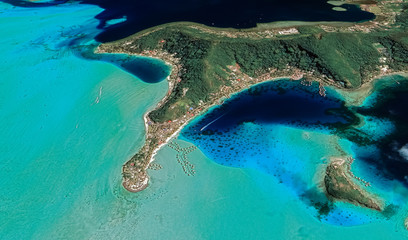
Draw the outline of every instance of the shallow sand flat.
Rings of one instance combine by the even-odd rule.
[[[346,3],[343,1],[327,1],[327,3],[332,5],[335,6],[340,6]]]
[[[97,21],[92,18],[102,10],[86,5],[73,5],[73,6],[42,8],[36,11],[29,9],[17,8],[12,11],[5,11],[0,14],[0,24],[11,31],[3,32],[8,35],[2,39],[0,48],[2,55],[0,90],[1,122],[0,150],[2,157],[0,164],[2,175],[0,185],[3,190],[0,194],[1,205],[0,218],[5,220],[0,222],[0,239],[47,239],[64,238],[83,239],[117,213],[114,206],[123,204],[117,201],[114,192],[120,188],[120,166],[134,153],[134,149],[141,145],[144,138],[142,115],[163,97],[167,89],[167,83],[146,84],[111,64],[80,58],[64,44],[74,39],[78,27],[84,25],[91,33],[96,30]],[[31,22],[36,28],[28,25],[27,21]],[[59,33],[51,36],[49,31]]]
[[[146,190],[136,194],[121,192],[122,198],[132,201],[135,205],[135,209],[128,209],[126,214],[103,224],[91,239],[129,238],[136,236],[142,239],[161,239],[164,235],[168,238],[189,239],[244,239],[252,238],[261,239],[327,239],[327,235],[332,239],[352,238],[357,235],[365,237],[359,239],[385,239],[389,237],[399,239],[404,237],[405,232],[391,222],[380,221],[369,224],[351,227],[339,227],[319,222],[287,187],[279,183],[273,178],[256,170],[225,167],[214,163],[197,150],[189,155],[189,159],[195,166],[197,173],[193,178],[185,175],[175,158],[175,151],[166,146],[158,153],[156,162],[164,167],[159,170],[148,170],[151,177],[151,184]],[[181,146],[192,146],[180,140],[176,140]],[[348,207],[348,204],[339,203],[339,206]]]
[[[347,9],[340,7],[333,7],[332,10],[337,11],[343,12],[347,11]]]

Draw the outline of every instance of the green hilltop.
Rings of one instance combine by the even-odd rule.
[[[338,27],[328,27],[334,31],[329,31],[324,24],[307,25],[292,27],[297,31],[293,34],[276,34],[271,37],[252,37],[254,33],[249,31],[229,30],[231,35],[219,34],[218,30],[191,23],[174,23],[156,27],[117,42],[106,44],[101,46],[103,50],[111,52],[124,52],[137,54],[146,50],[159,50],[172,54],[183,68],[180,74],[181,81],[177,83],[166,102],[149,114],[150,119],[155,122],[163,122],[178,118],[186,113],[190,107],[198,107],[200,103],[209,101],[211,94],[217,92],[223,85],[228,86],[232,83],[229,79],[232,70],[227,66],[239,66],[242,73],[255,78],[274,69],[277,76],[287,72],[288,68],[296,69],[324,82],[347,88],[357,88],[380,74],[384,66],[394,72],[406,70],[408,63],[408,34],[406,30],[408,17],[407,5],[402,5],[400,14],[395,17],[395,22],[390,27],[380,27],[369,29],[370,23]],[[361,29],[348,30],[349,26],[357,26]],[[366,27],[369,31],[363,31]]]

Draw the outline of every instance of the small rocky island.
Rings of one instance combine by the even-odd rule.
[[[328,197],[334,200],[339,200],[349,202],[355,205],[361,206],[379,211],[381,211],[384,207],[384,203],[381,202],[377,196],[374,196],[363,188],[363,186],[368,187],[370,184],[359,177],[355,176],[351,171],[351,166],[353,159],[344,157],[332,157],[326,169],[324,180],[324,189]]]

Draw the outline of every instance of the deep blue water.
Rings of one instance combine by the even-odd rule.
[[[218,163],[228,166],[258,168],[262,171],[275,176],[281,181],[293,188],[299,194],[306,194],[308,181],[300,179],[301,172],[314,172],[314,164],[309,165],[301,158],[313,158],[314,153],[309,148],[313,148],[323,156],[329,153],[324,149],[325,142],[321,147],[303,139],[308,137],[302,135],[304,131],[313,131],[328,135],[334,133],[338,127],[344,127],[359,122],[351,111],[346,108],[341,98],[333,91],[328,90],[326,99],[320,96],[318,86],[315,82],[312,86],[302,86],[299,81],[288,81],[288,79],[259,84],[235,95],[220,106],[216,107],[190,124],[182,132],[182,136],[196,145],[212,159]]]
[[[346,108],[342,99],[332,91],[328,90],[326,98],[321,97],[318,92],[318,84],[315,83],[311,86],[302,86],[299,81],[290,81],[284,79],[276,81],[259,84],[235,95],[220,106],[214,108],[206,114],[196,120],[182,131],[182,136],[200,147],[213,160],[224,165],[238,167],[250,167],[254,165],[261,165],[262,170],[270,174],[277,175],[284,181],[291,181],[288,176],[283,173],[287,170],[281,169],[280,164],[287,166],[292,165],[299,167],[302,163],[297,161],[293,154],[298,151],[299,145],[289,139],[290,143],[280,140],[288,136],[281,136],[284,132],[280,126],[298,129],[302,131],[315,131],[327,134],[335,133],[338,127],[344,128],[359,121],[352,111]],[[286,162],[285,158],[291,160]],[[296,182],[298,186],[303,185]]]
[[[374,100],[367,106],[363,106],[357,110],[360,114],[378,119],[385,119],[393,123],[396,129],[389,134],[370,145],[359,148],[355,150],[359,153],[359,157],[376,168],[379,173],[390,179],[397,179],[408,186],[408,110],[407,106],[408,102],[408,85],[407,81],[401,81],[401,77],[396,76],[392,81],[398,81],[399,83],[378,90]],[[374,146],[377,151],[368,150],[370,146]],[[378,125],[378,131],[381,132],[382,125]]]
[[[234,128],[245,122],[253,122],[257,124],[277,124],[290,125],[303,128],[314,127],[328,127],[332,128],[339,125],[346,125],[359,120],[353,116],[351,111],[344,107],[344,101],[335,97],[333,92],[329,96],[334,95],[333,97],[322,98],[318,92],[318,84],[314,83],[308,87],[302,85],[298,82],[284,80],[280,80],[255,86],[237,95],[232,99],[212,111],[196,125],[193,128],[205,134],[215,131],[229,131]]]
[[[209,158],[222,165],[240,168],[254,168],[275,177],[278,181],[286,186],[322,221],[337,225],[355,225],[374,221],[371,217],[346,208],[335,207],[316,186],[314,174],[320,171],[317,167],[322,163],[322,159],[333,154],[340,154],[331,140],[331,136],[340,128],[344,128],[360,122],[352,111],[345,106],[342,97],[332,90],[327,88],[327,97],[320,96],[318,84],[314,83],[310,86],[304,86],[298,81],[291,81],[287,79],[282,79],[257,85],[235,95],[219,106],[212,109],[206,114],[189,124],[182,132],[182,138],[192,142],[199,147]]]
[[[330,133],[352,142],[357,157],[377,169],[378,173],[389,179],[396,179],[408,185],[408,109],[406,105],[408,101],[408,83],[396,75],[393,80],[401,83],[379,88],[370,104],[358,107],[345,107],[342,99],[328,88],[328,97],[322,98],[318,93],[317,83],[308,88],[296,82],[282,81],[268,82],[251,88],[235,96],[220,106],[215,108],[183,131],[183,136],[206,148],[206,152],[222,163],[236,159],[242,159],[242,154],[233,145],[240,141],[240,151],[246,148],[250,149],[255,145],[263,145],[254,133],[249,132],[247,136],[243,136],[240,131],[245,123],[251,123],[260,127],[278,125],[288,126],[300,129]],[[365,124],[375,126],[370,130],[357,126],[360,122],[358,114],[366,118]],[[389,130],[390,123],[394,129]],[[207,141],[215,144],[206,144]],[[230,162],[226,165],[235,165]]]
[[[408,101],[408,81],[403,81],[397,86],[379,89],[371,103],[358,107],[345,107],[343,98],[331,89],[327,89],[327,95],[324,99],[318,93],[318,84],[306,87],[295,81],[280,80],[260,84],[233,96],[223,104],[212,109],[206,114],[189,124],[182,132],[182,138],[194,143],[210,158],[222,165],[241,168],[255,168],[273,176],[291,189],[307,205],[315,207],[321,220],[340,225],[353,225],[355,220],[370,223],[373,219],[358,215],[355,211],[334,207],[315,187],[310,187],[313,183],[312,177],[306,175],[318,171],[316,168],[326,156],[343,155],[347,152],[366,164],[363,168],[371,180],[385,186],[384,180],[396,180],[407,185],[408,165],[408,110],[405,105]],[[338,143],[329,136],[338,136],[345,144]],[[359,120],[359,115],[365,118],[364,124]],[[351,146],[352,153],[347,150],[347,145]],[[358,217],[346,217],[350,214]],[[387,209],[394,209],[393,204]],[[384,211],[392,215],[392,211]]]
[[[268,1],[264,0],[246,1],[217,0],[209,1],[189,1],[183,0],[169,1],[99,0],[89,0],[69,1],[65,0],[53,1],[40,1],[34,2],[19,0],[0,0],[18,7],[35,8],[66,4],[76,4],[80,3],[97,5],[105,10],[95,16],[99,23],[98,27],[100,31],[96,34],[94,30],[86,29],[75,29],[76,38],[64,43],[60,47],[68,46],[78,51],[87,58],[105,61],[112,63],[142,80],[149,83],[156,83],[163,78],[168,72],[157,66],[157,61],[147,59],[135,58],[122,55],[106,55],[102,57],[93,55],[94,46],[89,45],[88,41],[90,36],[99,42],[106,42],[121,39],[144,29],[169,22],[180,21],[190,21],[218,27],[248,28],[256,26],[256,23],[290,20],[309,21],[348,21],[353,22],[369,20],[375,18],[374,14],[363,11],[354,5],[343,5],[348,11],[344,12],[332,11],[332,7],[323,0]]]
[[[32,7],[48,6],[68,2],[76,2],[97,5],[105,10],[94,17],[100,21],[99,28],[104,30],[95,38],[99,41],[104,42],[117,40],[125,37],[147,28],[166,23],[178,21],[188,21],[200,23],[210,26],[221,27],[246,28],[255,27],[257,23],[261,23],[290,20],[299,21],[335,21],[356,22],[374,19],[375,15],[371,13],[363,11],[358,6],[346,4],[341,6],[348,10],[344,12],[331,10],[333,6],[328,4],[325,0],[293,0],[289,1],[269,0],[255,0],[251,1],[237,0],[213,0],[209,1],[193,0],[175,0],[171,1],[161,0],[146,1],[128,0],[92,0],[70,1],[52,1],[40,3],[35,3],[18,0],[1,0],[17,6]],[[106,24],[111,20],[124,18],[125,21],[115,24]]]

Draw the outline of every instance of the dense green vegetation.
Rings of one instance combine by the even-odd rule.
[[[401,8],[402,10],[400,14],[396,16],[396,24],[400,25],[404,28],[407,28],[408,26],[408,3],[403,3],[402,7]]]
[[[266,72],[271,68],[279,70],[284,70],[289,66],[298,68],[304,71],[312,72],[317,76],[326,76],[349,88],[356,88],[379,73],[380,68],[385,64],[398,71],[406,68],[408,61],[408,34],[404,31],[361,33],[349,33],[327,32],[316,26],[304,26],[299,28],[300,34],[281,36],[271,39],[230,38],[204,32],[182,25],[175,24],[157,29],[138,38],[132,38],[132,49],[125,48],[125,51],[132,51],[136,53],[146,50],[162,49],[178,57],[183,68],[180,76],[182,81],[177,84],[168,101],[160,108],[150,113],[150,118],[157,123],[173,119],[185,114],[189,107],[197,107],[200,101],[208,101],[211,93],[218,91],[220,86],[229,84],[227,77],[230,71],[227,66],[237,64],[241,67],[241,71],[253,77]],[[116,48],[121,48],[123,44],[119,42],[110,45]],[[405,19],[408,13],[400,14],[400,21]],[[379,62],[380,57],[386,57],[386,62]]]
[[[388,65],[392,68],[398,71],[402,71],[402,70],[406,69],[408,62],[408,34],[404,33],[397,33],[395,34],[391,34],[388,36],[380,38],[379,41],[387,50],[387,55],[391,57],[392,60],[388,62]]]
[[[351,177],[346,174],[347,170],[345,165],[336,164],[331,164],[327,165],[326,174],[324,178],[325,189],[328,196],[335,199],[344,200],[348,201],[357,205],[361,205],[376,210],[381,211],[381,207],[374,198],[373,198],[366,192],[359,188],[356,184],[352,182]]]

